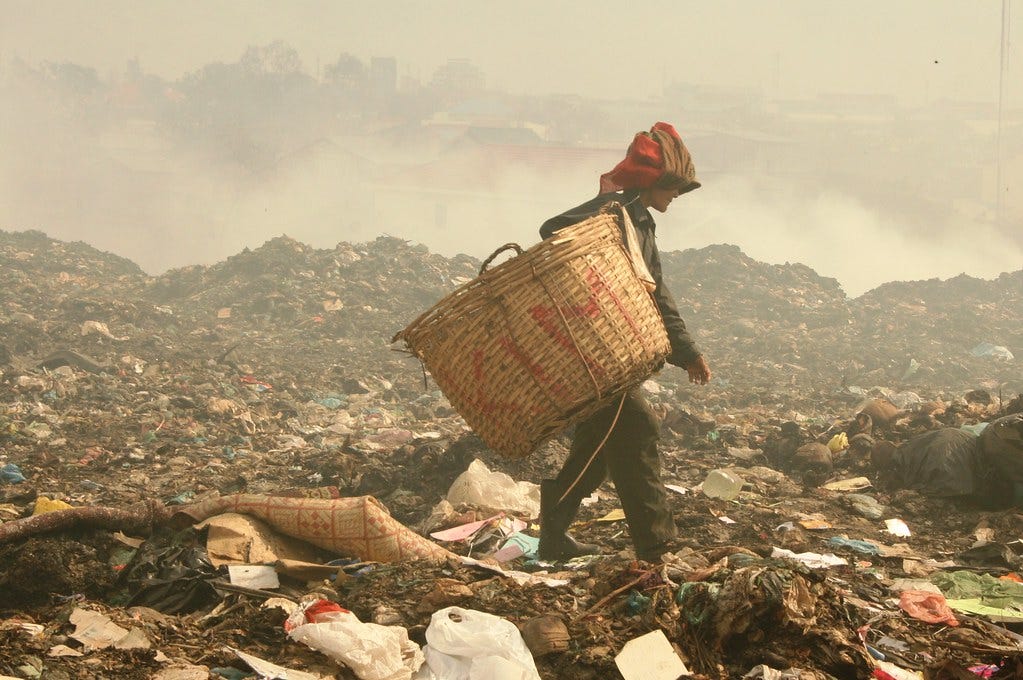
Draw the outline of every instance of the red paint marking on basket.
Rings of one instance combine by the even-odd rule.
[[[632,316],[625,307],[620,298],[609,285],[601,273],[594,267],[590,267],[587,272],[587,279],[592,290],[596,293],[604,292],[613,302],[632,330],[634,335],[646,346],[646,341]]]
[[[562,330],[561,317],[556,314],[555,308],[543,305],[536,305],[529,309],[530,315],[547,334],[552,339],[563,348],[568,350],[579,351],[574,340]],[[595,373],[601,375],[605,374],[605,369],[589,356],[585,356],[579,353],[588,367]],[[587,314],[582,318],[592,318],[596,315]],[[591,303],[596,304],[595,298],[591,297]],[[600,313],[598,306],[596,316]],[[579,313],[577,319],[583,316]],[[566,307],[561,307],[564,312]]]
[[[498,340],[505,351],[527,369],[537,382],[549,387],[552,393],[559,398],[566,399],[569,395],[567,388],[561,381],[554,380],[541,365],[531,360],[514,342],[510,337],[504,336]]]
[[[483,350],[477,349],[470,352],[471,360],[469,371],[473,377],[476,389],[471,391],[467,390],[461,392],[454,390],[450,397],[452,401],[462,403],[469,410],[484,416],[491,416],[497,413],[522,413],[521,405],[500,399],[487,391],[491,385],[487,373],[488,354]],[[530,367],[520,349],[517,353],[506,336],[497,340],[504,351],[514,357],[535,375],[535,369],[540,367]],[[459,383],[453,379],[448,367],[438,367],[432,369],[439,385],[443,386],[453,386]],[[533,408],[533,416],[538,415]],[[493,359],[493,352],[488,356]]]
[[[519,407],[514,404],[497,399],[487,393],[486,385],[488,385],[486,377],[485,354],[483,350],[472,350],[472,362],[471,371],[477,387],[475,394],[469,394],[465,395],[469,405],[481,413],[488,416],[499,411],[520,411]]]

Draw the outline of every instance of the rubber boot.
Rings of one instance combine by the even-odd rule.
[[[566,530],[574,518],[579,503],[558,503],[560,492],[555,485],[555,480],[546,480],[541,483],[540,537],[538,553],[541,559],[550,560],[566,560],[583,555],[595,554],[599,552],[599,546],[576,541]]]
[[[637,559],[656,564],[662,561],[662,556],[667,552],[671,552],[671,545],[666,541],[657,544],[648,548],[636,550]]]

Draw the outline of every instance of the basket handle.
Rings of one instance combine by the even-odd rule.
[[[481,276],[494,259],[501,253],[507,250],[514,249],[518,255],[523,255],[523,250],[519,245],[514,243],[508,243],[495,250],[482,264],[480,270]]]

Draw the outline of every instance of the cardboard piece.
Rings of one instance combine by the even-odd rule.
[[[314,563],[318,561],[318,551],[306,542],[278,533],[264,522],[254,517],[238,513],[224,513],[205,520],[198,527],[209,527],[206,547],[211,564],[216,568],[228,564],[273,564],[284,559],[289,559]]]

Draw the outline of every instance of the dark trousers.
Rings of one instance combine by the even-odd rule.
[[[558,512],[574,518],[583,499],[591,494],[610,475],[622,505],[637,555],[675,537],[677,530],[668,504],[667,490],[660,478],[660,460],[657,448],[659,424],[654,412],[636,388],[626,393],[620,413],[615,423],[620,397],[576,426],[571,450],[553,484],[559,499],[582,472],[580,479],[558,505]],[[587,461],[607,435],[607,441],[584,472]],[[615,427],[608,437],[613,422]]]

